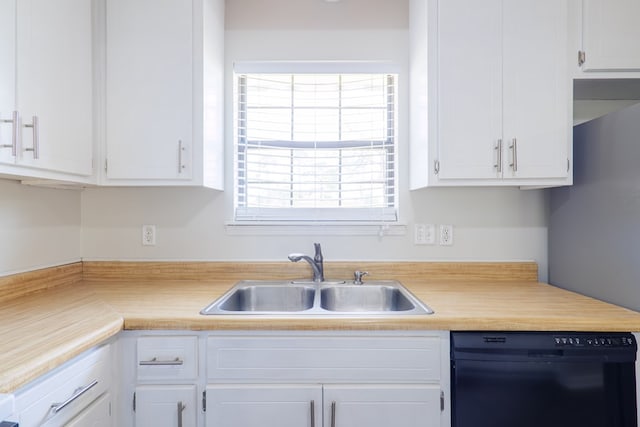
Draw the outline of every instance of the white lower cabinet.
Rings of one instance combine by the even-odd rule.
[[[19,390],[15,394],[15,414],[8,421],[17,421],[20,427],[50,427],[69,426],[86,427],[90,426],[103,427],[112,426],[111,411],[111,393],[112,371],[111,348],[108,344],[88,351]]]
[[[282,427],[321,426],[322,414],[322,385],[288,384],[214,384],[208,386],[206,390],[206,406],[207,410],[206,427],[238,426],[247,427],[277,426]]]
[[[242,384],[208,385],[206,394],[207,408],[206,427],[261,427],[265,425],[276,425],[282,427],[317,426],[330,427],[340,426],[397,427],[440,427],[441,399],[440,385],[418,384],[328,384],[324,385]]]
[[[119,373],[122,379],[113,424],[119,427],[294,427],[450,427],[449,378],[449,333],[444,331],[202,331],[124,331],[119,338]]]
[[[159,334],[151,332],[124,332],[119,339],[120,349],[119,367],[123,379],[121,395],[118,404],[118,412],[115,418],[117,427],[195,427],[201,425],[202,413],[198,396],[201,391],[199,384],[204,376],[199,368],[198,334],[177,332]]]
[[[213,334],[208,337],[206,359],[207,373],[205,427],[260,427],[265,425],[323,427],[385,427],[444,427],[450,425],[449,414],[448,334],[438,332],[407,335],[403,332],[391,333],[315,333]]]
[[[138,427],[165,427],[196,426],[197,414],[197,406],[196,385],[152,385],[137,387],[135,393],[135,425]]]
[[[342,426],[397,427],[436,427],[441,425],[440,417],[441,411],[441,389],[439,384],[387,384],[371,385],[367,384],[353,385],[324,385],[324,427]]]
[[[88,407],[64,426],[67,427],[108,427],[112,426],[111,419],[111,399],[109,393],[105,393]]]

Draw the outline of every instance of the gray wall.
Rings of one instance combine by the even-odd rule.
[[[640,311],[640,105],[635,105],[581,125],[574,128],[574,183],[571,187],[550,190],[549,221],[549,281],[556,285]]]

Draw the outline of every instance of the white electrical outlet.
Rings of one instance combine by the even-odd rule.
[[[431,245],[435,244],[435,226],[432,224],[415,224],[414,229],[414,245]]]
[[[142,228],[142,245],[147,246],[155,246],[156,242],[156,226],[154,225],[143,225]]]
[[[449,246],[453,245],[453,225],[440,225],[440,230],[439,228],[440,233],[439,238],[439,244],[442,246]]]

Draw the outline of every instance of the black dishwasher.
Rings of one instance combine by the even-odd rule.
[[[634,336],[628,333],[530,332],[451,332],[451,369],[452,427],[637,427],[635,364],[637,347]]]

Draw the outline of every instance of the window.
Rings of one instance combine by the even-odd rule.
[[[393,221],[397,220],[396,203],[395,141],[396,137],[396,74],[239,73],[235,75],[236,105],[236,167],[235,216],[237,221]]]

